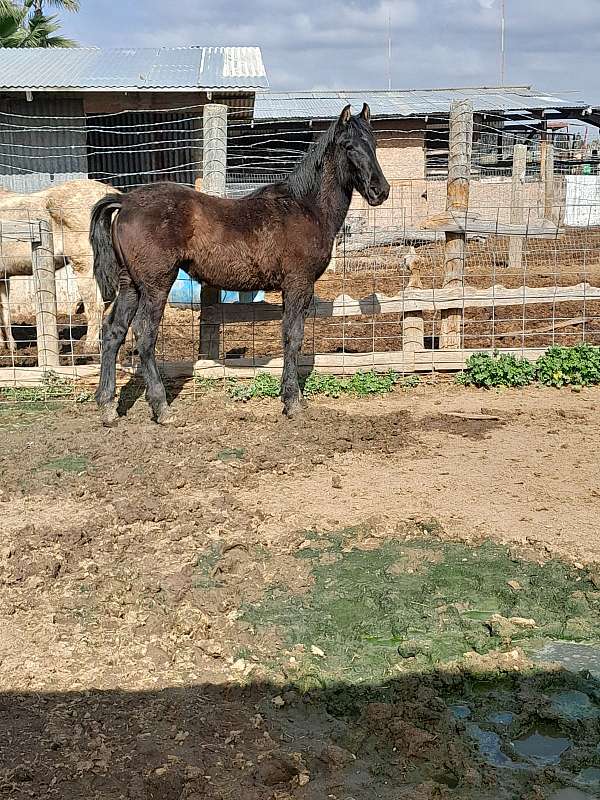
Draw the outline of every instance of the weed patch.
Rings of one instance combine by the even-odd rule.
[[[42,471],[50,471],[63,472],[77,474],[85,472],[88,468],[90,464],[90,459],[86,456],[70,455],[50,460],[39,465],[38,469]]]
[[[343,377],[312,372],[304,382],[303,393],[307,396],[321,395],[336,398],[343,396],[353,396],[362,397],[390,393],[394,388],[413,389],[421,383],[417,375],[402,376],[392,370],[382,374],[367,370],[348,377]],[[260,373],[250,381],[242,381],[232,378],[225,380],[224,387],[227,395],[234,400],[245,402],[254,399],[277,398],[280,394],[280,383],[277,378],[267,373]],[[224,386],[223,381],[196,376],[194,379],[195,387],[201,395]]]
[[[89,392],[77,392],[75,382],[68,378],[57,374],[52,371],[47,371],[38,385],[19,387],[6,387],[0,388],[0,403],[23,403],[39,405],[55,400],[73,399],[79,402],[87,401],[90,397]]]
[[[560,388],[564,386],[582,387],[600,384],[600,348],[584,344],[571,347],[551,347],[533,363],[510,354],[500,354],[476,353],[469,357],[464,371],[458,374],[455,379],[458,384],[483,388],[510,387],[521,387],[537,382],[542,385]]]

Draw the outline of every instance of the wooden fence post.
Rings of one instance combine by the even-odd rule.
[[[544,218],[550,221],[554,221],[555,217],[554,198],[554,148],[551,141],[545,140],[541,144],[541,156],[542,178],[544,189]]]
[[[52,229],[49,220],[39,220],[39,240],[32,242],[32,268],[36,310],[37,347],[38,353],[38,366],[45,369],[59,366],[59,343],[58,334],[54,250]]]
[[[410,352],[420,351],[424,349],[424,319],[422,311],[412,311],[404,314],[403,319],[403,331],[402,335],[403,351]],[[421,257],[417,255],[414,247],[411,247],[408,254],[404,258],[406,265],[410,273],[410,277],[407,288],[422,288],[421,272],[422,262]]]
[[[510,223],[523,224],[524,185],[526,173],[527,146],[523,144],[515,144],[513,150],[513,159],[510,214]],[[523,236],[510,236],[509,241],[508,262],[509,268],[521,269],[522,264],[523,242]]]
[[[452,211],[466,222],[468,210],[473,126],[473,105],[470,100],[453,101],[450,109],[447,196],[446,209]],[[467,231],[457,233],[445,232],[445,259],[443,287],[459,287],[463,285],[466,254]],[[449,309],[441,312],[440,349],[456,349],[461,347],[462,310]]]
[[[227,106],[219,104],[205,104],[203,111],[203,165],[202,188],[203,192],[210,195],[224,197],[226,193],[227,126]],[[205,321],[204,308],[217,306],[220,302],[220,290],[203,284],[201,294],[200,349],[200,355],[208,359],[218,360],[220,357],[221,323]]]

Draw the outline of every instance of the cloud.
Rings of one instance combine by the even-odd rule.
[[[392,42],[392,81],[395,88],[496,84],[499,80],[499,53],[500,31],[499,0],[305,0],[301,5],[295,0],[231,0],[226,4],[179,0],[176,11],[163,0],[147,0],[143,3],[98,0],[83,4],[79,15],[64,15],[64,32],[85,44],[104,46],[150,46],[199,44],[260,45],[273,89],[308,90],[318,87],[341,88],[387,88],[387,21],[391,14]],[[545,90],[579,90],[589,102],[600,103],[600,90],[596,80],[600,30],[597,0],[578,0],[566,14],[564,0],[531,0],[506,4],[506,43],[507,83],[530,84]]]

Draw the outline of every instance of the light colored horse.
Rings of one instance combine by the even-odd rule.
[[[104,307],[93,276],[93,258],[89,238],[90,213],[94,204],[106,194],[117,192],[114,188],[97,181],[84,179],[71,181],[36,192],[21,194],[0,189],[0,221],[38,219],[49,219],[52,225],[57,270],[64,265],[67,258],[71,263],[88,322],[86,344],[88,348],[98,349]],[[32,274],[30,243],[11,240],[0,241],[0,348],[17,349],[10,330],[9,297],[9,277]]]

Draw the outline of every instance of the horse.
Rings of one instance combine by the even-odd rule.
[[[345,219],[355,188],[371,206],[378,206],[388,199],[390,188],[377,159],[369,107],[365,102],[361,112],[354,116],[348,104],[285,180],[261,188],[244,197],[233,199],[209,196],[177,183],[162,183],[143,186],[121,195],[108,195],[97,202],[91,213],[90,239],[94,255],[94,274],[105,302],[115,302],[103,325],[100,381],[95,396],[104,426],[113,426],[118,420],[116,389],[116,359],[131,324],[134,333],[152,415],[158,424],[170,424],[174,419],[154,357],[159,326],[171,288],[181,267],[198,282],[228,290],[281,290],[283,298],[282,332],[284,357],[281,391],[284,415],[292,418],[302,409],[297,363],[304,336],[305,318],[314,293],[314,285],[330,261],[334,241]]]
[[[32,193],[21,194],[0,188],[0,219],[4,221],[11,220],[48,219],[52,224],[55,258],[55,266],[57,270],[65,266],[65,258],[71,262],[77,286],[88,322],[86,338],[87,348],[98,350],[100,343],[100,332],[104,306],[97,289],[92,270],[92,252],[88,241],[91,209],[96,202],[108,193],[116,193],[114,188],[95,180],[82,179],[70,181]],[[11,352],[17,348],[10,329],[9,300],[10,276],[32,275],[31,250],[30,244],[13,239],[0,241],[0,351],[5,345]]]

